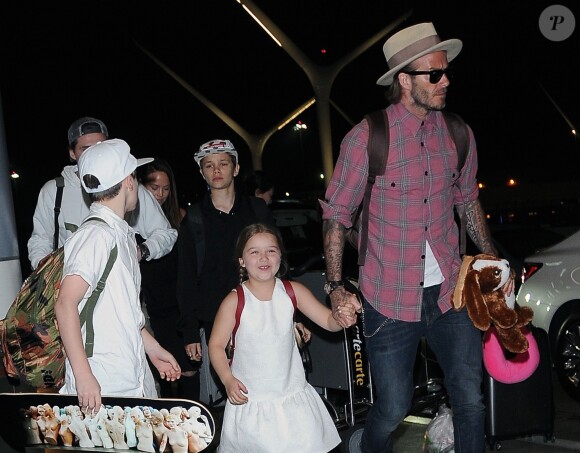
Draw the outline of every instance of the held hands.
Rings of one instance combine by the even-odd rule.
[[[357,313],[362,310],[362,306],[356,295],[348,291],[343,287],[339,287],[330,293],[330,297],[333,317],[341,327],[346,328],[351,326],[357,322]]]
[[[224,383],[226,389],[228,400],[231,404],[237,405],[241,405],[247,403],[248,399],[246,395],[248,391],[244,384],[232,375],[228,382]]]

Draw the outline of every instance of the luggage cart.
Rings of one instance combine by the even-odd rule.
[[[311,368],[307,374],[308,381],[318,390],[330,413],[342,439],[341,450],[346,453],[355,453],[361,451],[359,446],[367,414],[375,400],[371,371],[366,352],[361,318],[359,315],[357,324],[340,332],[329,332],[315,325],[308,325],[312,332],[312,339],[309,344],[310,364]],[[414,369],[414,392],[412,406],[408,415],[431,418],[436,415],[440,405],[447,402],[447,394],[443,385],[443,374],[424,337],[419,344]],[[294,279],[308,286],[318,299],[330,303],[322,288],[325,281],[324,272],[304,272]],[[347,283],[347,289],[357,292],[356,282],[351,281]]]
[[[329,332],[314,324],[307,325],[312,332],[312,338],[308,346],[310,356],[311,368],[307,374],[308,381],[316,388],[327,407],[343,441],[341,447],[344,452],[357,452],[367,414],[374,401],[372,379],[364,345],[364,338],[362,328],[362,321],[359,316],[357,324],[338,332]],[[295,279],[309,287],[320,301],[327,300],[327,296],[322,289],[325,281],[325,274],[319,272],[306,272]],[[350,290],[356,291],[356,284],[351,282]]]

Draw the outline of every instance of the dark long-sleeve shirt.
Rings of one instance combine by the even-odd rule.
[[[273,217],[263,200],[249,197],[241,194],[236,194],[234,205],[229,213],[225,213],[215,208],[208,193],[200,202],[204,240],[203,263],[199,271],[198,264],[195,232],[186,216],[182,223],[177,243],[178,255],[177,296],[181,313],[180,331],[182,331],[185,344],[200,342],[199,328],[201,323],[211,327],[220,304],[225,297],[239,282],[239,264],[234,255],[235,244],[239,234],[243,228],[253,223],[260,222],[274,225]]]

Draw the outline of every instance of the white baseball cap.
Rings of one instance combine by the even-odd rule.
[[[87,193],[94,193],[101,192],[110,188],[121,182],[124,178],[134,172],[137,167],[153,161],[153,158],[146,158],[136,159],[130,152],[130,147],[124,140],[118,139],[111,139],[105,141],[99,142],[85,150],[80,157],[78,163],[79,176],[83,187]],[[92,182],[89,178],[85,181],[85,176],[92,176],[96,179]],[[88,181],[91,187],[86,186]]]
[[[223,153],[227,153],[235,157],[237,163],[238,158],[238,154],[231,141],[223,139],[215,139],[205,143],[200,146],[199,150],[195,153],[194,158],[198,165],[201,167],[201,160],[205,157],[211,154]]]

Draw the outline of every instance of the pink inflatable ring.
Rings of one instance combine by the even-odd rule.
[[[523,381],[532,375],[536,369],[539,363],[539,352],[537,344],[531,332],[525,326],[521,329],[529,343],[527,352],[517,354],[511,359],[506,359],[503,348],[500,343],[494,326],[490,326],[483,336],[483,359],[484,365],[489,375],[499,382],[507,384],[513,384]]]

